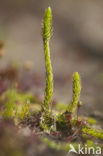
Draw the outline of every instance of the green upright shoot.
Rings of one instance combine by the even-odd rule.
[[[43,21],[41,29],[42,36],[43,40],[44,50],[45,60],[46,76],[46,83],[45,96],[43,106],[43,111],[48,112],[46,111],[50,110],[50,104],[52,99],[53,91],[53,76],[51,62],[50,57],[50,53],[49,42],[52,35],[52,16],[51,9],[49,6],[48,8],[45,12]]]
[[[78,72],[76,72],[73,74],[72,83],[73,93],[73,97],[71,103],[69,104],[68,111],[72,113],[74,113],[77,107],[79,100],[81,89],[81,85],[80,76]]]

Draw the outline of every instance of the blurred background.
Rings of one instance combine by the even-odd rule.
[[[73,72],[77,71],[80,73],[82,82],[82,88],[81,99],[83,102],[82,113],[85,114],[95,115],[103,118],[102,112],[103,110],[103,0],[85,0],[87,1],[79,0],[78,1],[72,0],[12,0],[0,0],[0,40],[5,41],[5,46],[4,50],[5,52],[3,57],[0,61],[0,68],[3,68],[12,62],[17,62],[23,67],[26,63],[32,65],[32,68],[38,76],[36,78],[38,82],[40,77],[41,85],[34,86],[33,91],[43,97],[45,85],[45,74],[44,57],[42,40],[41,33],[41,23],[44,13],[45,9],[49,6],[51,6],[53,14],[53,22],[54,34],[51,41],[50,45],[51,49],[51,57],[53,69],[54,77],[54,100],[69,103],[71,99],[72,93],[72,76]]]

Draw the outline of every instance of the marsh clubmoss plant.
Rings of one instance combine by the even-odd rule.
[[[56,130],[61,132],[60,133],[64,136],[70,136],[71,139],[68,140],[72,140],[75,135],[79,135],[80,132],[82,136],[85,130],[81,128],[84,127],[86,128],[87,126],[82,120],[81,118],[80,122],[74,115],[74,111],[75,112],[78,106],[78,108],[80,107],[82,103],[79,101],[81,89],[81,83],[80,76],[78,72],[75,72],[73,75],[72,81],[73,95],[72,100],[65,112],[61,114],[61,113],[58,114],[54,120],[54,118],[51,111],[50,106],[52,98],[53,92],[53,76],[51,62],[50,57],[50,53],[49,42],[52,35],[52,16],[51,9],[49,6],[48,8],[45,12],[43,21],[41,29],[42,36],[43,40],[44,50],[45,59],[46,77],[46,83],[45,96],[43,105],[42,109],[43,113],[42,112],[41,127],[45,130],[49,130],[55,125],[56,122]],[[87,135],[87,137],[90,133],[91,132],[87,129],[86,131]],[[98,136],[96,131],[94,130],[93,132],[95,131],[95,135],[97,135]],[[100,137],[102,132],[97,132],[100,133]],[[54,122],[55,120],[55,123]],[[93,135],[94,137],[94,134]]]
[[[44,51],[45,59],[46,77],[46,86],[45,93],[45,97],[43,105],[43,111],[48,111],[50,108],[50,104],[52,99],[53,91],[53,76],[51,62],[50,57],[50,53],[49,42],[52,35],[52,16],[51,9],[49,6],[48,8],[45,12],[43,22],[41,27],[41,31],[43,40]]]
[[[72,113],[74,113],[77,107],[79,100],[81,89],[81,83],[80,76],[78,72],[76,72],[73,74],[72,83],[73,93],[73,97],[71,102],[68,107],[68,111]]]
[[[52,16],[51,9],[49,6],[48,8],[45,12],[44,17],[41,28],[41,32],[43,40],[44,52],[45,60],[46,76],[46,84],[45,93],[44,102],[42,108],[43,113],[42,114],[42,118],[41,122],[42,128],[46,130],[50,128],[53,123],[54,119],[53,121],[51,109],[51,103],[53,92],[53,75],[51,62],[50,55],[50,49],[49,45],[50,39],[52,35]]]
[[[80,117],[79,114],[78,110],[82,105],[82,103],[79,98],[80,98],[81,88],[81,81],[80,76],[78,72],[73,73],[72,84],[73,95],[71,103],[68,105],[66,105],[62,103],[55,103],[53,107],[53,111],[51,108],[51,104],[53,92],[53,76],[51,63],[50,56],[50,50],[49,45],[50,39],[52,35],[52,16],[51,9],[49,6],[48,8],[45,12],[44,17],[41,28],[42,38],[43,38],[44,54],[45,58],[46,78],[46,82],[45,95],[43,104],[42,104],[42,100],[39,99],[39,101],[30,94],[22,92],[19,92],[18,89],[13,86],[11,89],[7,89],[0,97],[0,105],[2,105],[1,109],[0,110],[0,117],[4,119],[12,119],[16,125],[18,125],[22,123],[23,127],[25,125],[32,129],[34,129],[35,133],[38,132],[42,132],[42,136],[41,140],[52,148],[59,150],[64,150],[68,151],[70,148],[70,144],[72,143],[76,150],[78,147],[78,143],[81,143],[84,147],[85,143],[87,146],[91,146],[95,147],[97,146],[96,142],[101,148],[101,142],[103,139],[103,131],[95,128],[97,123],[97,121],[92,118],[89,118],[84,116]],[[36,105],[42,105],[42,110],[40,106],[36,111]],[[74,114],[77,109],[77,115]],[[48,135],[48,138],[44,137]],[[13,79],[10,80],[13,82]],[[9,76],[8,79],[10,79]],[[39,135],[38,133],[36,134]]]

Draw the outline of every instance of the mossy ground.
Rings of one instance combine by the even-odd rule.
[[[41,146],[45,146],[46,150],[49,148],[54,151],[57,152],[61,151],[66,154],[70,148],[69,145],[71,142],[75,147],[76,148],[79,142],[83,145],[88,144],[89,147],[92,143],[94,147],[95,146],[101,146],[103,149],[103,134],[102,127],[103,126],[99,125],[99,121],[93,118],[89,117],[73,115],[71,118],[71,114],[67,111],[66,113],[66,104],[59,103],[55,102],[53,102],[52,111],[51,113],[47,113],[47,116],[44,117],[44,122],[41,122],[42,114],[41,110],[42,100],[36,95],[32,92],[31,94],[29,90],[23,90],[20,86],[20,81],[21,81],[18,75],[19,73],[19,68],[16,72],[15,77],[10,79],[7,77],[1,79],[2,83],[6,82],[7,85],[0,95],[0,136],[2,136],[0,140],[1,149],[0,150],[1,153],[10,152],[10,156],[14,154],[18,156],[29,155],[28,152],[31,148],[34,148],[33,152],[35,152],[35,147],[36,149],[37,145]],[[15,72],[15,68],[11,66],[9,72],[14,70]],[[7,144],[1,145],[5,142],[6,142],[7,140]],[[14,146],[11,142],[13,141],[15,142]],[[25,152],[25,148],[26,146],[27,150]],[[25,86],[21,87],[25,88]],[[12,108],[11,110],[11,106],[13,106]],[[7,72],[7,69],[3,69],[6,70]]]

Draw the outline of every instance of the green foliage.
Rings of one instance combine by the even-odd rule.
[[[61,142],[57,142],[49,139],[48,138],[44,138],[43,136],[42,141],[42,142],[46,144],[51,148],[56,150],[60,150],[58,151],[62,150],[68,152],[71,148],[70,149],[70,144],[72,144],[76,151],[77,150],[78,152],[78,142],[66,143],[62,142],[61,144]],[[94,147],[94,148],[98,147],[98,145],[94,143],[92,142],[94,141],[88,140],[87,140],[85,144],[88,146],[86,147]],[[85,149],[85,145],[81,143],[81,147],[84,147]]]
[[[91,118],[87,118],[87,122],[91,125],[93,125],[97,123],[97,121],[95,119]]]
[[[43,22],[41,27],[41,31],[43,39],[43,40],[46,44],[50,39],[50,38],[52,35],[52,16],[51,9],[49,6],[48,8],[45,12]]]
[[[7,90],[3,95],[2,94],[1,101],[6,101],[5,105],[4,108],[5,106],[3,113],[3,117],[7,119],[14,118],[19,118],[23,119],[25,115],[29,113],[29,105],[30,101],[34,100],[33,99],[33,96],[29,94],[20,93],[15,90],[17,89],[11,89]]]
[[[78,72],[75,72],[73,75],[72,82],[73,94],[73,98],[71,103],[69,104],[68,109],[69,112],[74,113],[77,107],[79,100],[81,89],[81,87],[80,76]]]
[[[101,131],[91,127],[86,127],[86,126],[82,128],[82,132],[88,135],[90,135],[96,138],[101,139],[103,140],[103,131]]]
[[[57,150],[62,150],[68,152],[70,149],[70,143],[66,143],[62,142],[62,143],[51,140],[47,138],[42,138],[42,141],[46,144],[51,148]],[[74,143],[72,143],[73,147],[77,150],[78,150],[78,142]]]
[[[28,101],[23,104],[21,112],[19,114],[19,118],[22,120],[26,119],[25,118],[25,116],[29,115],[29,110],[30,102],[31,101],[27,100]]]
[[[1,98],[2,100],[5,99],[3,100],[7,99],[6,102],[3,114],[3,117],[7,119],[14,117],[17,110],[17,105],[15,103],[15,99],[17,99],[17,95],[15,90],[9,90],[5,92]]]
[[[45,12],[44,18],[41,29],[43,39],[44,49],[45,60],[46,76],[46,82],[45,97],[43,106],[43,110],[45,111],[48,111],[50,108],[50,104],[52,99],[53,91],[53,76],[51,62],[50,57],[49,42],[52,32],[52,18],[51,9],[49,6],[48,8]]]
[[[68,109],[68,105],[64,103],[58,102],[60,103],[56,103],[55,108],[58,110],[63,112],[67,110]]]
[[[43,136],[42,141],[42,142],[46,144],[51,148],[57,150],[64,150],[63,145],[62,143],[62,147],[60,143],[57,144],[56,142],[51,140],[47,138],[44,138]]]
[[[66,112],[62,114],[58,114],[56,123],[56,127],[57,131],[59,131],[65,136],[71,135],[72,133],[72,129],[70,121],[69,122],[67,115],[68,117],[67,113],[68,115],[68,112]]]
[[[45,130],[50,130],[52,126],[54,123],[54,119],[51,112],[46,112],[45,114],[45,111],[42,115],[41,123],[41,127]]]

